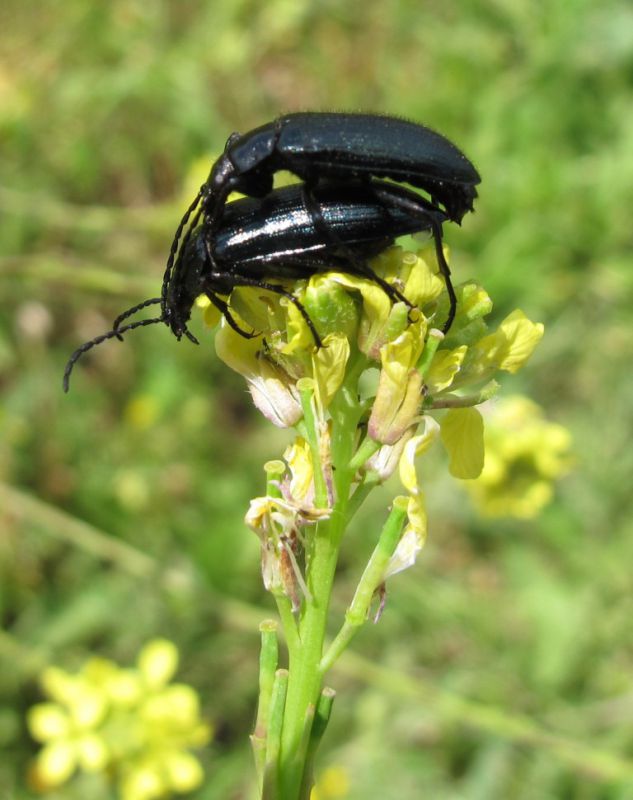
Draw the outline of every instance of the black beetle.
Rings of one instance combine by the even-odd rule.
[[[474,166],[458,148],[442,135],[422,125],[398,118],[370,114],[305,112],[286,115],[244,134],[233,133],[227,141],[223,153],[214,164],[207,180],[187,210],[176,232],[165,272],[162,293],[163,314],[167,305],[167,293],[180,239],[192,213],[200,206],[192,221],[190,230],[197,225],[200,215],[210,222],[212,230],[217,227],[228,195],[235,190],[252,197],[261,198],[272,192],[274,173],[287,169],[305,182],[310,193],[321,180],[339,180],[384,178],[409,184],[428,193],[433,206],[450,220],[460,223],[464,215],[472,209],[480,177]],[[443,329],[448,330],[454,318],[456,301],[450,280],[450,271],[439,246],[439,266],[447,284],[450,298],[449,315]],[[439,240],[441,232],[434,228],[433,235]]]
[[[297,306],[310,328],[318,346],[320,338],[303,306],[291,292],[274,281],[295,280],[333,269],[368,278],[378,283],[393,300],[408,302],[397,289],[377,276],[366,263],[368,259],[380,253],[399,236],[420,231],[438,231],[448,216],[419,195],[395,184],[374,182],[323,183],[315,187],[307,201],[305,185],[295,184],[275,190],[262,200],[245,198],[226,204],[219,227],[215,230],[209,221],[189,231],[184,240],[164,298],[151,298],[122,313],[114,322],[112,330],[84,343],[69,359],[64,374],[64,391],[68,390],[70,374],[77,360],[92,347],[138,327],[164,322],[179,339],[183,334],[196,341],[186,327],[196,297],[204,293],[224,315],[229,325],[246,337],[254,336],[238,327],[224,299],[236,286],[255,286],[284,295]],[[137,321],[121,326],[123,321],[142,309],[160,303],[163,310],[159,317]]]

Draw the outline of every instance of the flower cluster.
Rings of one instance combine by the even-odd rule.
[[[54,789],[69,780],[77,770],[105,775],[117,784],[122,800],[150,800],[192,790],[201,784],[203,775],[199,761],[189,752],[189,748],[202,746],[210,740],[211,730],[200,718],[198,696],[192,688],[184,684],[170,683],[178,664],[178,653],[173,643],[166,640],[153,640],[140,651],[135,668],[125,669],[106,659],[92,658],[75,674],[69,673],[57,667],[48,667],[41,676],[41,684],[50,701],[33,706],[28,713],[28,724],[32,737],[43,744],[33,764],[30,781],[40,790]]]
[[[552,498],[554,481],[570,469],[571,435],[565,427],[545,420],[541,408],[524,396],[510,396],[488,404],[483,411],[486,423],[484,467],[479,478],[465,485],[480,514],[489,517],[514,517],[522,519],[534,519]]]
[[[405,511],[404,526],[379,580],[412,564],[427,534],[424,501],[415,461],[439,437],[448,453],[450,474],[461,479],[477,478],[484,464],[483,421],[475,406],[492,397],[498,388],[494,378],[499,371],[514,373],[526,362],[543,334],[543,325],[533,323],[520,311],[514,311],[492,332],[485,321],[493,306],[484,289],[473,282],[456,287],[458,303],[455,321],[446,337],[437,327],[446,319],[449,305],[444,283],[438,273],[434,247],[428,246],[415,253],[394,246],[373,260],[371,269],[409,298],[411,309],[403,302],[393,303],[380,286],[368,278],[340,272],[319,273],[290,287],[320,334],[324,346],[319,349],[299,307],[282,296],[255,288],[236,288],[230,297],[231,311],[241,326],[261,334],[245,340],[224,322],[216,335],[216,349],[223,362],[244,376],[257,409],[278,428],[294,427],[299,434],[280,462],[268,466],[267,496],[254,499],[246,519],[262,542],[264,580],[269,590],[289,596],[295,611],[306,591],[300,559],[310,527],[338,512],[348,520],[370,489],[398,472],[404,493],[394,504]],[[218,312],[210,305],[203,312],[210,327],[218,322]],[[342,434],[351,430],[351,440]]]

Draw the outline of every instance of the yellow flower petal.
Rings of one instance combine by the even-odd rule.
[[[285,329],[286,315],[281,303],[286,302],[281,295],[255,287],[237,287],[232,292],[230,298],[230,309],[235,320],[242,329],[265,335],[269,334],[273,331],[279,331]],[[224,321],[223,325],[229,324]]]
[[[69,716],[61,706],[51,703],[40,703],[29,709],[27,716],[27,724],[30,732],[34,739],[41,742],[45,742],[50,740],[64,737],[68,735],[71,727]]]
[[[219,309],[211,303],[207,296],[202,295],[196,298],[195,304],[202,312],[204,326],[211,329],[216,327],[222,319],[222,315]]]
[[[326,769],[319,775],[311,794],[311,800],[317,800],[317,798],[323,798],[323,800],[335,800],[345,798],[348,796],[350,785],[349,775],[347,770],[339,766],[334,766]]]
[[[407,442],[399,462],[399,473],[401,482],[410,494],[415,495],[420,492],[415,465],[416,458],[423,453],[430,447],[437,437],[440,427],[436,420],[432,417],[426,415],[422,418],[421,425],[421,433],[415,436]]]
[[[508,316],[501,324],[496,332],[482,339],[474,347],[476,360],[480,355],[482,360],[486,361],[495,368],[515,373],[521,368],[531,355],[544,334],[544,327],[542,323],[533,323],[526,317],[522,311],[517,309]]]
[[[456,322],[461,322],[462,326],[470,324],[471,322],[489,314],[492,310],[493,306],[491,298],[483,288],[477,284],[469,282],[457,288],[458,301]]]
[[[379,320],[383,320],[388,317],[391,306],[391,300],[378,284],[365,278],[360,278],[344,273],[332,273],[331,278],[342,286],[359,291],[362,297],[363,303],[363,312],[371,324]]]
[[[77,756],[80,767],[88,772],[98,772],[102,771],[107,767],[110,757],[109,751],[105,742],[101,737],[95,734],[90,734],[83,737],[77,741]]]
[[[421,339],[415,335],[414,324],[410,329],[401,334],[395,341],[386,343],[380,351],[382,365],[377,393],[368,424],[369,435],[376,441],[385,444],[395,444],[413,423],[418,413],[421,402],[422,379],[415,365],[420,356],[423,346]]]
[[[450,457],[449,470],[453,477],[465,480],[478,477],[483,469],[484,457],[483,430],[483,420],[480,413],[474,408],[457,408],[450,409],[441,422],[441,435],[442,441]]]
[[[154,688],[162,687],[168,683],[176,672],[178,666],[179,656],[177,648],[171,641],[164,639],[155,639],[146,644],[139,653],[137,664],[147,686]]]
[[[218,357],[232,369],[247,378],[258,372],[258,353],[261,348],[261,342],[256,338],[246,339],[238,334],[226,324],[223,324],[215,335],[215,347]]]
[[[184,684],[172,684],[159,693],[149,698],[144,705],[142,711],[143,719],[150,722],[167,723],[172,727],[177,726],[180,730],[196,727],[199,717],[199,698],[194,689]]]
[[[455,376],[459,371],[464,360],[468,348],[465,344],[453,350],[439,350],[434,357],[425,379],[430,394],[435,394],[449,387],[452,383]]]
[[[295,382],[282,368],[259,356],[261,344],[255,340],[246,340],[226,326],[222,326],[215,336],[216,353],[231,368],[246,378],[255,405],[266,418],[278,427],[284,428],[292,426],[301,419],[303,414]]]
[[[415,562],[419,553],[425,543],[427,528],[423,494],[419,490],[416,495],[408,498],[407,504],[408,524],[404,530],[396,549],[389,562],[383,576],[384,580],[412,566]]]
[[[77,766],[76,751],[70,742],[53,742],[48,744],[41,750],[36,759],[37,776],[43,785],[49,788],[60,786],[72,776]]]
[[[306,440],[301,437],[297,437],[294,443],[285,451],[284,456],[291,472],[290,493],[293,500],[299,503],[305,498],[312,489],[313,483],[313,470],[311,450]]]
[[[79,690],[83,690],[83,682],[75,676],[70,675],[59,667],[52,666],[44,669],[40,677],[40,683],[44,691],[49,697],[63,705],[67,705],[70,698],[76,696]]]
[[[121,796],[122,800],[151,800],[164,796],[165,792],[168,788],[164,779],[158,766],[153,764],[143,765],[143,764],[127,772],[120,785]]]
[[[192,755],[186,752],[172,752],[167,755],[164,765],[170,786],[175,792],[188,792],[196,788],[202,784],[204,777],[204,773],[199,761]]]
[[[107,712],[108,704],[108,696],[105,690],[94,689],[87,687],[82,693],[72,698],[72,702],[69,706],[69,710],[74,724],[79,728],[85,730],[92,729],[98,726],[103,719]]]
[[[287,318],[287,323],[286,327],[287,335],[287,342],[280,350],[287,355],[311,353],[315,348],[315,341],[314,336],[303,315],[295,304],[285,298],[283,302]]]
[[[350,351],[349,341],[341,336],[330,334],[323,342],[324,346],[315,351],[312,357],[313,373],[315,384],[315,397],[322,417],[324,411],[329,405],[334,395],[338,390],[343,382]]]
[[[363,303],[363,310],[357,339],[359,350],[375,360],[379,357],[380,349],[384,343],[395,338],[408,327],[408,308],[403,302],[392,304],[391,300],[381,287],[373,281],[339,273],[335,273],[331,277],[345,287],[358,290],[361,294]]]
[[[401,271],[405,273],[401,276],[405,283],[404,294],[415,306],[423,307],[437,300],[445,287],[444,281],[437,273],[437,262],[434,244],[420,249],[415,257],[410,253],[404,253]],[[407,261],[410,266],[407,276]]]
[[[141,679],[138,671],[129,669],[119,669],[117,673],[108,683],[107,690],[112,703],[124,707],[129,707],[134,705],[139,699],[143,691]]]

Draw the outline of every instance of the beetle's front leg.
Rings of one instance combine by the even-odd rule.
[[[228,303],[220,298],[216,293],[209,289],[205,289],[204,294],[210,301],[220,312],[224,317],[231,328],[242,337],[246,339],[252,339],[259,335],[256,331],[248,332],[243,330],[236,322],[229,309]]]
[[[323,347],[323,342],[312,321],[309,315],[299,300],[290,292],[282,286],[240,276],[233,281],[233,287],[246,286],[257,287],[278,294],[287,298],[296,307],[303,317],[311,332],[317,347],[319,348]]]

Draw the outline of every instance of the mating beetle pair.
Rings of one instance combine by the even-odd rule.
[[[253,285],[286,295],[299,308],[319,345],[318,333],[298,300],[283,287],[269,281],[302,278],[331,267],[377,281],[393,299],[406,300],[395,288],[377,278],[366,262],[402,234],[429,229],[434,239],[439,267],[445,279],[451,305],[444,329],[449,329],[455,315],[456,299],[442,250],[442,224],[447,220],[459,223],[472,206],[480,176],[469,160],[448,139],[423,126],[400,119],[378,115],[312,112],[287,115],[243,135],[233,134],[179,224],[170,251],[160,297],[148,299],[120,315],[109,332],[83,344],[70,358],[63,376],[66,391],[73,366],[82,354],[101,342],[142,326],[164,321],[178,338],[184,335],[196,342],[186,325],[196,296],[203,293],[221,310],[230,325],[247,337],[253,334],[239,329],[224,298],[236,286]],[[274,173],[288,169],[304,182],[273,192]],[[122,322],[143,308],[160,303],[161,315],[121,326]],[[430,199],[394,184],[376,180],[384,178],[425,190]],[[229,193],[239,191],[248,199],[226,204]]]

